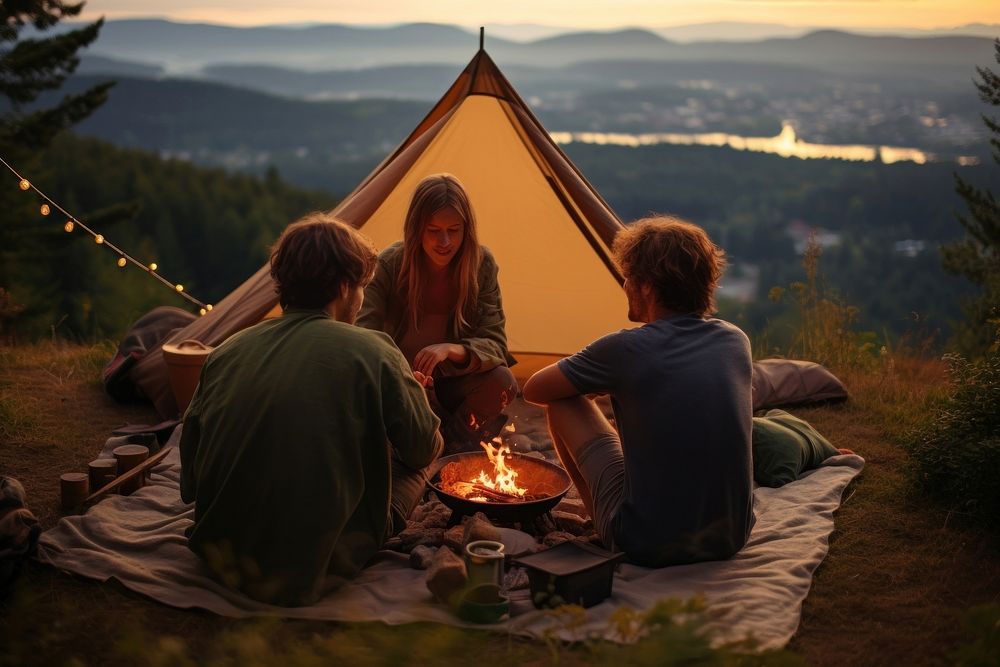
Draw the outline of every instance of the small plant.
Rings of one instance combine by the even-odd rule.
[[[769,300],[778,303],[789,297],[795,307],[798,322],[786,354],[789,358],[799,358],[838,368],[863,366],[867,367],[875,363],[879,358],[875,334],[871,332],[860,332],[853,329],[859,314],[858,307],[847,305],[824,289],[820,266],[821,247],[812,235],[807,243],[802,262],[806,275],[806,282],[793,282],[788,288],[774,287],[769,291]],[[771,333],[765,332],[765,340]]]
[[[916,487],[953,510],[981,520],[995,528],[1000,528],[1000,486],[996,483],[1000,475],[1000,351],[995,347],[981,359],[972,362],[956,354],[944,355],[953,383],[953,389],[927,422],[912,433],[908,447],[913,463],[912,477]]]

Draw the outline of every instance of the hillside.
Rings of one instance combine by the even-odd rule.
[[[254,150],[294,151],[303,146],[321,152],[336,150],[345,159],[358,152],[387,151],[418,121],[427,108],[422,104],[376,100],[353,102],[311,102],[286,99],[215,83],[175,79],[156,80],[116,77],[118,82],[105,105],[79,127],[83,133],[113,140],[117,145],[161,151],[210,152],[248,147]],[[85,88],[102,77],[77,76],[63,88],[67,92]]]
[[[31,562],[9,603],[0,603],[0,661],[4,664],[99,664],[114,667],[141,664],[402,664],[411,658],[426,665],[466,664],[471,654],[507,664],[604,664],[689,665],[697,654],[698,664],[813,665],[952,665],[959,646],[988,665],[990,625],[969,634],[962,625],[972,606],[992,602],[995,622],[1000,556],[996,539],[908,491],[908,463],[900,438],[948,388],[940,363],[895,354],[870,370],[835,369],[855,397],[844,406],[795,410],[840,447],[852,448],[867,459],[866,468],[844,495],[827,556],[816,574],[788,653],[740,659],[710,653],[675,624],[665,624],[632,649],[591,642],[574,646],[520,639],[506,634],[454,629],[432,624],[387,627],[381,624],[334,624],[276,619],[232,619],[158,604],[110,582],[101,583],[64,574],[50,567]],[[42,344],[0,350],[0,469],[25,483],[29,505],[47,529],[59,519],[58,474],[86,466],[112,429],[125,422],[146,423],[159,420],[147,406],[114,404],[95,381],[112,348]]]

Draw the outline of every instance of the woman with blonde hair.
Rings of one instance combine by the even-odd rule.
[[[490,251],[478,242],[475,219],[469,199],[460,182],[450,174],[434,174],[423,179],[416,187],[404,222],[403,241],[392,244],[379,255],[375,278],[366,290],[357,325],[386,332],[394,340],[410,364],[416,378],[427,388],[431,405],[442,419],[442,429],[448,453],[472,448],[498,434],[507,417],[501,412],[517,394],[517,384],[508,366],[515,362],[508,352],[502,301],[497,279],[498,267]]]

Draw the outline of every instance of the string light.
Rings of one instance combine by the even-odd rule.
[[[185,292],[182,284],[176,284],[172,283],[157,273],[157,265],[154,261],[148,266],[133,257],[79,220],[42,192],[27,179],[22,177],[7,161],[0,157],[0,163],[19,179],[19,188],[23,191],[33,190],[43,201],[39,210],[43,216],[48,216],[54,208],[69,219],[62,225],[65,232],[70,233],[78,226],[92,236],[96,244],[103,245],[118,254],[117,265],[124,269],[130,261],[137,266],[146,271],[163,284],[173,290],[185,299],[199,307],[201,316],[212,310],[212,305],[204,303]]]

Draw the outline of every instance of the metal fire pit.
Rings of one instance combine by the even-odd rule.
[[[443,491],[440,486],[440,472],[448,463],[456,462],[463,467],[463,478],[472,479],[481,470],[489,470],[492,466],[484,452],[465,452],[442,457],[436,463],[436,469],[428,484],[442,502],[453,511],[449,525],[457,524],[463,516],[481,512],[495,522],[504,523],[527,522],[554,508],[568,491],[571,483],[568,473],[561,467],[542,459],[515,454],[508,455],[505,460],[508,466],[517,471],[519,485],[527,488],[532,495],[543,497],[532,500],[507,503],[471,500]]]

